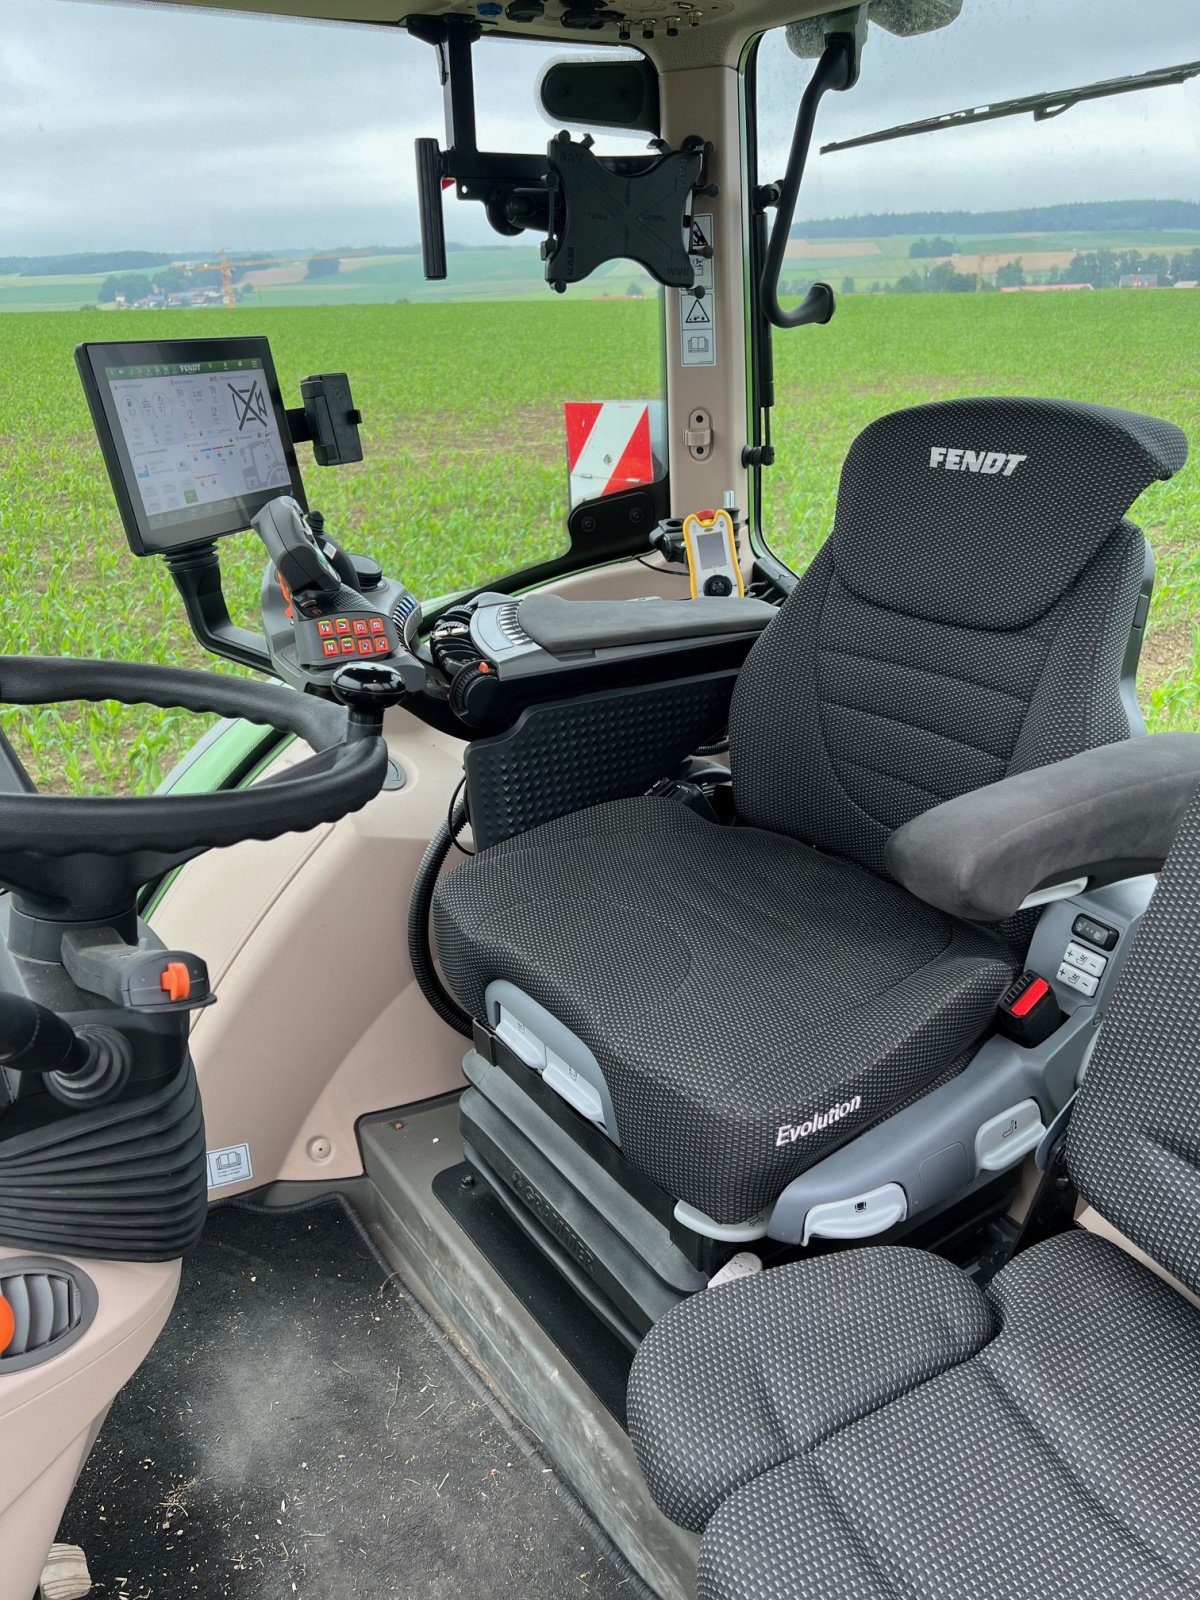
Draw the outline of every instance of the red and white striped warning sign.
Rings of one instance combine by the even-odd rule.
[[[652,440],[651,402],[567,402],[564,407],[567,439],[571,505],[653,481],[655,474]]]

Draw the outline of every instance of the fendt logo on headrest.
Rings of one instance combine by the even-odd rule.
[[[930,454],[930,467],[978,474],[1012,476],[1020,465],[1028,459],[1027,455],[995,451],[988,452],[932,447]]]

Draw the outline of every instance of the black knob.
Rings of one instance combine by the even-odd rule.
[[[733,591],[733,585],[731,579],[726,574],[715,574],[704,581],[703,592],[705,596],[720,597],[729,596]]]
[[[379,586],[383,578],[382,566],[376,561],[367,556],[352,553],[349,558],[359,583],[360,591],[365,592]]]
[[[348,663],[333,674],[330,680],[330,689],[335,699],[350,708],[348,742],[377,735],[382,731],[383,712],[424,687],[425,673],[421,663],[411,656],[399,656],[393,661],[367,661]]]

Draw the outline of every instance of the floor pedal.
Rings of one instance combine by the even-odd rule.
[[[40,1581],[38,1600],[82,1600],[92,1592],[92,1581],[84,1551],[75,1544],[52,1544]]]

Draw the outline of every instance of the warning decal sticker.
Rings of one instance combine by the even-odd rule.
[[[694,274],[693,289],[679,291],[681,363],[684,367],[715,366],[717,361],[713,300],[715,282],[714,261],[712,255],[699,253],[711,249],[713,237],[712,214],[698,214],[693,217],[689,247]]]

